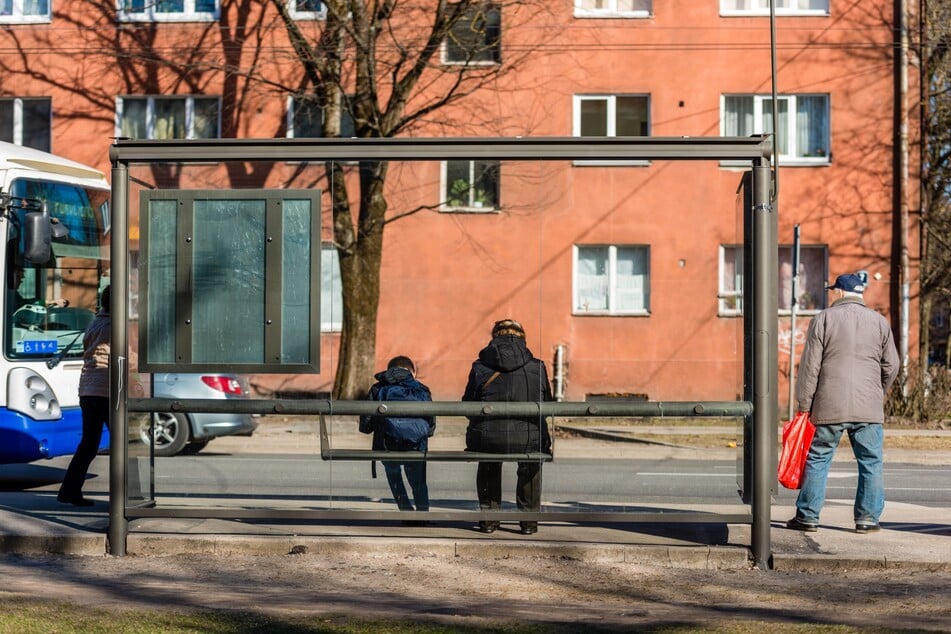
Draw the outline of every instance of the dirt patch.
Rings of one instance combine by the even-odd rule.
[[[561,559],[475,559],[434,556],[218,556],[196,555],[164,557],[4,557],[0,562],[5,594],[94,605],[112,610],[145,608],[174,611],[237,610],[291,616],[313,616],[434,622],[450,626],[489,627],[500,623],[574,629],[629,630],[670,626],[706,628],[739,623],[842,625],[873,631],[950,631],[951,619],[947,598],[951,585],[951,574],[862,569],[830,575],[767,571],[695,571],[610,562],[584,562]]]

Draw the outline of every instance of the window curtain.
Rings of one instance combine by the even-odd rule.
[[[724,135],[744,137],[754,134],[754,101],[752,96],[726,96],[724,102]]]
[[[577,289],[576,311],[605,311],[609,308],[608,299],[608,249],[604,247],[578,248],[576,281]]]
[[[828,128],[826,103],[827,99],[825,96],[800,96],[797,100],[796,128],[797,138],[797,155],[801,157],[825,157],[829,155],[828,140]]]
[[[218,98],[210,98],[200,99],[196,98],[194,101],[194,113],[193,138],[216,138],[219,136],[218,131]]]
[[[148,139],[147,124],[147,99],[139,99],[125,98],[122,100],[121,131],[122,136],[137,139]]]
[[[761,101],[762,108],[763,133],[772,133],[775,129],[777,146],[777,154],[782,155],[789,155],[789,100],[783,97],[779,97],[777,106],[778,122],[778,126],[774,127],[772,119],[772,98],[765,98]]]
[[[154,103],[155,120],[153,139],[186,139],[186,111],[184,99],[156,99]]]
[[[49,7],[48,0],[23,0],[23,7],[22,11],[24,16],[45,16],[49,15]]]
[[[615,301],[615,310],[620,312],[643,311],[648,310],[648,287],[649,283],[647,273],[647,249],[642,247],[617,247],[615,279],[616,288]]]

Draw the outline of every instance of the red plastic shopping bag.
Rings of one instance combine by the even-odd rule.
[[[782,436],[782,449],[778,466],[778,481],[785,487],[789,489],[799,489],[807,455],[814,435],[815,429],[808,412],[797,412],[793,418],[784,424]]]

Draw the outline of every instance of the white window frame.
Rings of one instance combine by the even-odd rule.
[[[607,132],[604,137],[616,137],[617,113],[617,98],[622,97],[642,97],[646,99],[647,105],[648,133],[643,138],[651,137],[652,130],[652,123],[651,110],[652,104],[651,95],[647,93],[623,93],[619,94],[573,94],[572,133],[574,137],[581,137],[581,105],[583,101],[607,101]],[[572,165],[579,166],[650,166],[650,160],[574,160]]]
[[[122,130],[123,108],[126,100],[147,100],[146,113],[146,139],[155,139],[155,101],[160,100],[185,100],[187,134],[184,138],[189,139],[197,138],[194,134],[194,107],[196,98],[203,99],[217,98],[218,102],[216,128],[216,136],[211,138],[221,138],[221,99],[212,95],[185,95],[163,96],[125,95],[116,98],[116,113],[115,128],[117,137],[122,137]]]
[[[737,317],[743,315],[743,269],[742,254],[743,246],[738,244],[723,244],[719,246],[718,267],[718,317]],[[806,309],[800,301],[798,305],[797,314],[804,315],[815,315],[828,306],[828,298],[824,291],[825,281],[828,277],[828,244],[800,244],[800,270],[805,266],[802,255],[805,250],[821,251],[823,262],[823,269],[817,277],[824,290],[818,295],[816,306]],[[726,255],[728,251],[736,252],[740,256],[735,269],[735,290],[729,290],[725,288]],[[779,244],[778,248],[780,256],[784,250],[789,252],[788,259],[791,259],[792,244]],[[791,308],[778,307],[777,315],[783,316],[791,314]],[[801,280],[797,288],[800,298],[808,293]],[[783,292],[783,286],[781,278],[778,282],[778,291]],[[777,271],[777,275],[781,275],[781,271]],[[782,257],[778,258],[781,264]]]
[[[778,154],[778,160],[781,165],[798,166],[829,165],[831,161],[831,138],[832,134],[831,119],[831,101],[829,93],[800,93],[796,94],[777,94],[777,102],[787,102],[787,154]],[[798,97],[825,97],[825,116],[827,132],[825,155],[812,157],[806,156],[796,156],[797,148],[797,101]],[[731,97],[753,98],[753,127],[752,134],[764,134],[763,102],[773,98],[768,94],[736,93],[729,93],[720,95],[720,136],[726,136],[726,98]],[[722,161],[722,165],[736,162]]]
[[[24,126],[23,113],[23,104],[25,100],[29,100],[44,99],[50,102],[50,119],[47,123],[47,131],[50,148],[52,148],[52,102],[51,98],[45,97],[36,98],[16,97],[11,98],[2,98],[3,101],[10,101],[13,105],[13,118],[12,141],[15,145],[23,146],[23,130]]]
[[[648,0],[650,7],[648,10],[625,10],[617,8],[618,0],[604,0],[608,6],[602,9],[584,8],[582,5],[584,0],[574,0],[574,18],[651,18],[653,10],[653,0]]]
[[[575,244],[572,251],[572,314],[579,316],[649,316],[650,312],[651,288],[651,254],[649,245],[639,244]],[[578,275],[579,251],[584,248],[608,248],[608,310],[579,310],[579,292]],[[643,309],[627,310],[617,309],[617,251],[618,247],[642,249],[646,255],[646,280],[644,292],[644,305]]]
[[[320,3],[319,4],[320,9],[317,11],[301,11],[296,8],[297,0],[287,0],[287,4],[291,17],[297,20],[325,20],[327,15],[326,4],[319,0],[314,0]]]
[[[25,0],[12,0],[11,5],[11,14],[7,15],[0,15],[0,24],[26,24],[51,23],[52,4],[55,0],[47,0],[46,10],[45,14],[24,14],[24,8]]]
[[[728,17],[768,16],[770,14],[769,7],[770,0],[749,0],[751,5],[751,9],[740,9],[724,8],[724,3],[730,0],[720,0],[720,16]],[[776,16],[826,16],[830,15],[829,7],[832,0],[826,0],[826,9],[807,9],[789,8],[788,2],[796,3],[796,0],[777,0],[777,5],[775,11]]]
[[[469,204],[460,206],[450,205],[448,197],[441,201],[440,210],[444,212],[494,213],[501,211],[501,205],[500,201],[501,197],[501,167],[499,164],[499,191],[495,192],[497,200],[494,205],[485,206],[473,199],[475,188],[473,188],[475,163],[473,160],[460,159],[456,162],[467,162],[469,165]],[[445,196],[449,188],[448,177],[448,161],[441,161],[440,194],[441,198]]]
[[[183,12],[160,12],[155,9],[156,3],[152,0],[146,0],[145,11],[137,12],[126,11],[125,7],[127,0],[116,0],[117,20],[121,22],[210,22],[219,20],[221,7],[221,0],[215,0],[215,7],[213,11],[196,11],[196,0],[184,0]]]
[[[321,248],[321,271],[326,271],[325,267],[330,266],[331,287],[328,291],[333,298],[330,307],[325,307],[325,301],[321,296],[321,314],[320,333],[327,333],[339,332],[342,330],[343,310],[342,281],[340,277],[339,256],[336,247],[329,243],[322,243]],[[340,305],[340,320],[334,319],[334,305]],[[331,319],[325,321],[324,314],[325,310]],[[321,287],[321,295],[325,292],[324,286],[322,282]]]

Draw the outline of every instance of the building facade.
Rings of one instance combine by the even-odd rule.
[[[582,161],[501,163],[490,159],[401,166],[391,169],[387,187],[390,219],[384,241],[376,348],[377,369],[398,353],[412,356],[438,401],[461,397],[470,365],[498,318],[516,318],[524,324],[532,350],[547,363],[560,399],[645,398],[652,400],[733,400],[742,394],[742,217],[736,193],[746,167],[725,161]],[[182,0],[152,4],[126,0],[51,0],[8,4],[0,17],[3,48],[0,70],[0,138],[46,150],[107,170],[112,138],[306,137],[320,134],[321,110],[299,88],[307,82],[278,7],[295,21],[298,35],[316,43],[328,23],[328,6],[317,0],[245,4],[224,0]],[[438,52],[419,90],[420,100],[445,90],[438,67],[504,68],[504,73],[419,121],[408,133],[418,136],[749,136],[774,129],[768,0],[550,0],[476,4]],[[791,350],[798,356],[810,316],[828,305],[824,284],[842,272],[864,271],[868,276],[867,303],[888,317],[904,350],[917,349],[915,157],[902,133],[913,105],[901,88],[893,1],[778,0],[776,10],[776,146],[778,155],[780,403],[786,403]],[[329,216],[324,222],[322,362],[319,375],[253,377],[262,393],[321,395],[332,389],[342,317],[338,261]],[[423,2],[397,5],[403,21],[425,34],[432,6]],[[229,186],[290,184],[286,165],[255,181],[253,165]],[[793,328],[793,230],[800,230],[795,324]],[[340,136],[350,136],[356,112],[344,112]],[[175,166],[160,166],[154,178],[174,183]]]

